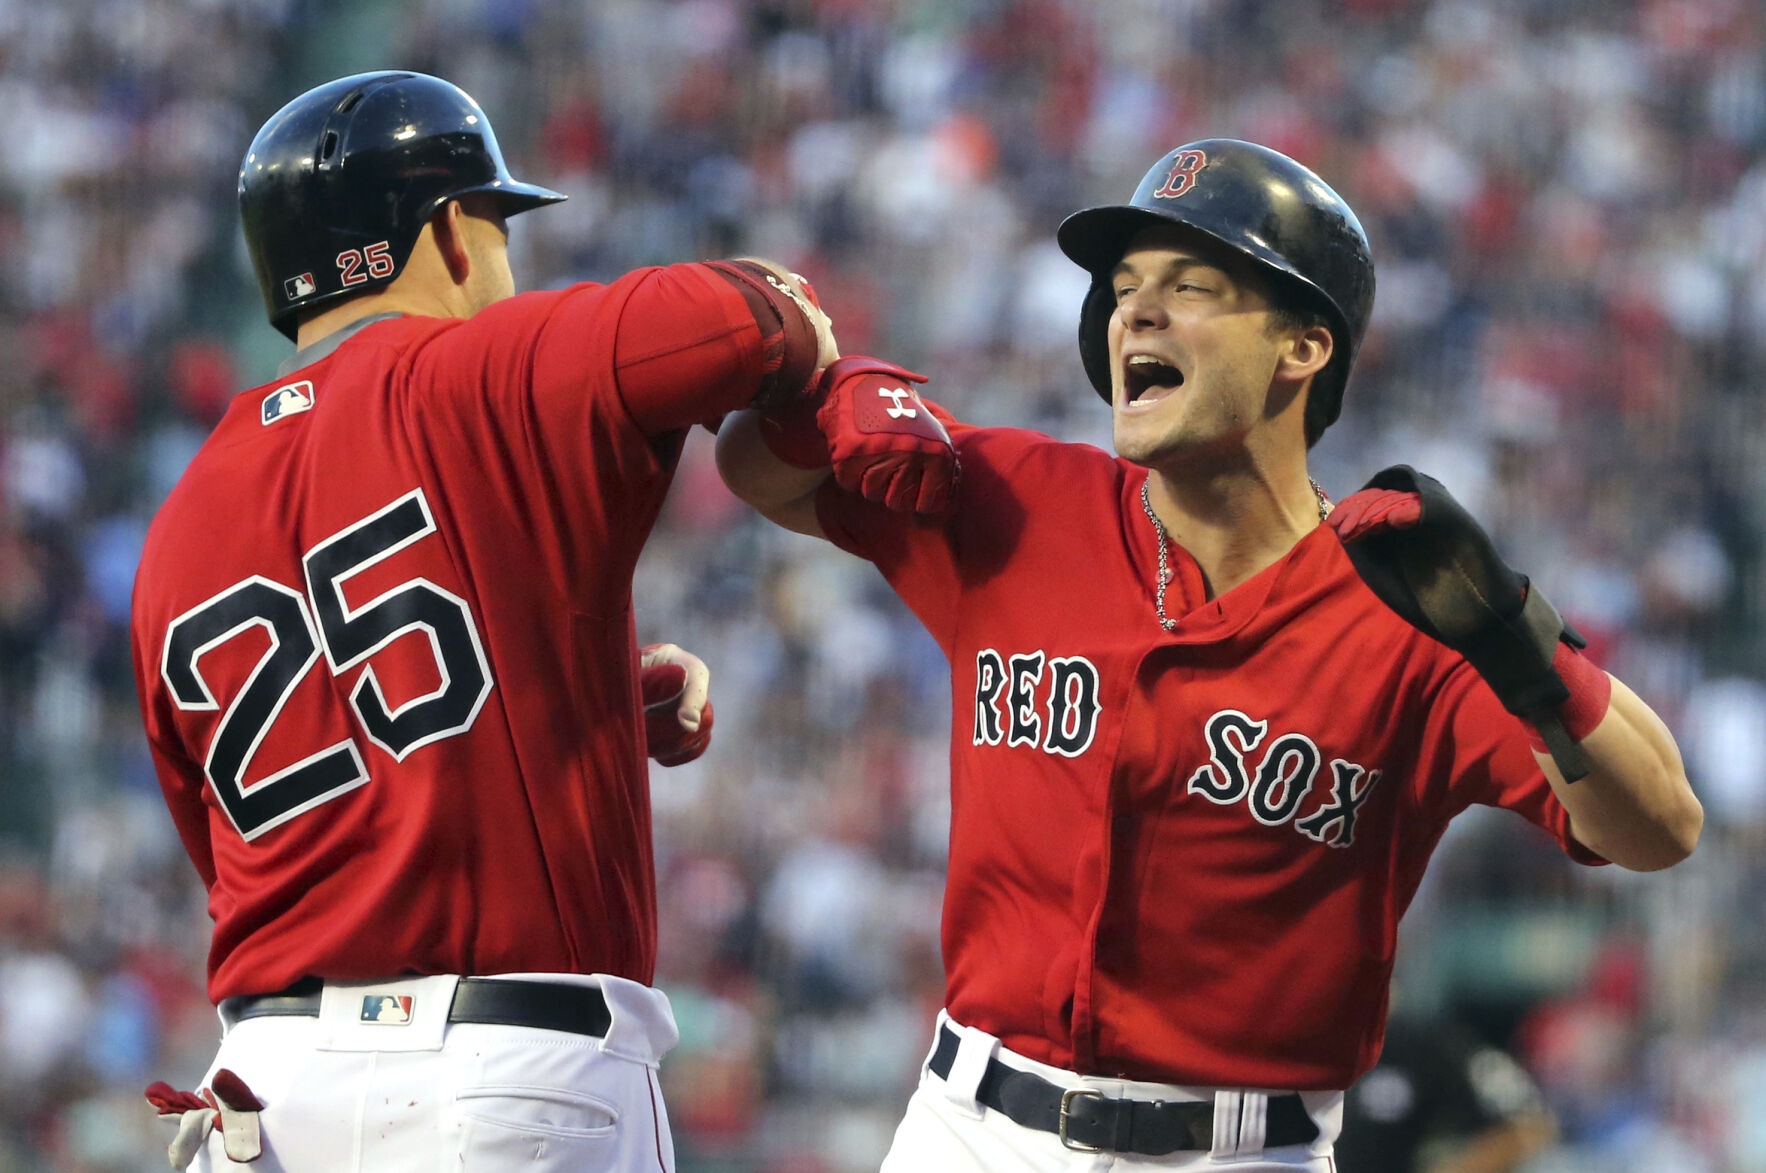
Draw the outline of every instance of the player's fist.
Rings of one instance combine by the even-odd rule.
[[[803,468],[832,467],[837,484],[897,511],[937,513],[948,507],[961,472],[956,450],[943,423],[919,397],[914,385],[925,382],[925,377],[877,358],[854,356],[837,360],[824,371],[818,386],[813,418],[803,409],[761,418],[761,433],[774,453],[787,463]]]
[[[1337,532],[1360,577],[1386,605],[1417,629],[1464,656],[1508,710],[1539,728],[1566,778],[1573,781],[1587,772],[1586,761],[1567,734],[1559,711],[1572,694],[1554,664],[1560,640],[1578,648],[1586,642],[1568,626],[1539,589],[1503,561],[1485,530],[1436,480],[1400,464],[1380,471],[1364,489],[1340,503],[1324,522]]]
[[[828,396],[817,413],[818,426],[828,440],[835,479],[844,488],[898,511],[937,513],[948,507],[959,473],[958,457],[947,430],[919,397],[913,384],[925,383],[925,377],[880,360],[857,356],[835,361],[821,378]]]
[[[700,658],[670,643],[643,647],[640,661],[647,755],[663,766],[674,766],[698,759],[709,744],[715,714],[708,698],[709,670]]]

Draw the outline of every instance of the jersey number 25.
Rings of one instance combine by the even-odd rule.
[[[248,840],[369,780],[362,755],[353,738],[337,743],[247,786],[245,780],[255,752],[298,684],[316,664],[321,649],[333,677],[350,670],[402,635],[421,630],[428,638],[439,672],[440,686],[391,710],[371,666],[363,668],[349,701],[368,738],[399,761],[419,747],[469,730],[493,685],[475,620],[464,600],[422,577],[409,580],[354,609],[343,600],[343,583],[350,577],[436,532],[435,523],[421,488],[319,543],[303,557],[306,594],[261,576],[247,577],[180,616],[169,625],[160,672],[176,705],[184,711],[220,709],[198,666],[204,654],[255,627],[265,628],[270,644],[215,729],[204,764],[205,776],[234,827]]]

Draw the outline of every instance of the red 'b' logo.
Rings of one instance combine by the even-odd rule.
[[[1194,186],[1197,173],[1208,163],[1205,152],[1198,150],[1184,150],[1179,152],[1162,186],[1153,194],[1155,198],[1176,198],[1182,196]]]

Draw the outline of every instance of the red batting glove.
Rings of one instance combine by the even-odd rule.
[[[1415,527],[1422,519],[1422,500],[1418,493],[1384,489],[1364,489],[1350,495],[1334,506],[1323,523],[1336,531],[1343,542],[1354,541],[1372,534]]]
[[[955,427],[961,426],[961,422],[947,409],[937,402],[922,397],[918,400],[930,413],[948,432]]]
[[[644,647],[641,657],[641,681],[644,706],[647,755],[663,766],[675,766],[698,759],[709,745],[715,714],[708,698],[709,670],[699,658],[671,643]]]
[[[761,416],[761,434],[774,454],[786,463],[805,469],[832,467],[838,485],[897,511],[937,513],[948,507],[959,476],[959,459],[946,429],[910,385],[926,382],[925,377],[875,357],[853,356],[836,360],[824,372],[815,395],[793,408]]]

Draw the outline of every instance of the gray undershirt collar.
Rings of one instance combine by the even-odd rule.
[[[278,367],[277,374],[279,378],[319,361],[332,353],[343,343],[367,326],[393,318],[403,316],[399,311],[387,311],[355,320],[309,345],[299,349]]]

